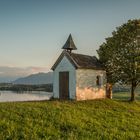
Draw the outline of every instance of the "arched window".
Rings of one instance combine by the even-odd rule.
[[[96,84],[97,86],[101,86],[101,76],[99,74],[96,78]]]

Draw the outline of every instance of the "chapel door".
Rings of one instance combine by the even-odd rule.
[[[59,98],[62,99],[69,99],[69,72],[60,72],[59,75]]]

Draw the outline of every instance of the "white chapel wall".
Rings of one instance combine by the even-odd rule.
[[[69,93],[70,99],[75,99],[76,95],[76,73],[75,68],[70,62],[65,55],[59,64],[58,64],[54,71],[53,84],[53,90],[54,98],[59,98],[59,72],[63,72],[68,71],[69,73]]]

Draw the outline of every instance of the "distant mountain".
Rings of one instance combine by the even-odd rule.
[[[11,83],[11,81],[13,81],[17,79],[18,78],[20,77],[14,77],[2,76],[4,77],[0,77],[0,83]]]
[[[11,83],[18,84],[27,84],[31,85],[46,84],[51,84],[53,81],[53,72],[49,72],[47,73],[41,73],[33,74],[23,78],[19,78],[16,80]]]

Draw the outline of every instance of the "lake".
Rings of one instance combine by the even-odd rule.
[[[52,93],[50,92],[36,91],[26,92],[28,91],[20,93],[19,93],[12,91],[0,91],[0,102],[6,102],[21,101],[35,101],[48,100],[52,97]]]

